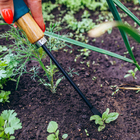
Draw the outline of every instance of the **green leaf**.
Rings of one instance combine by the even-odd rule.
[[[62,137],[64,139],[66,139],[68,136],[68,134],[63,134]]]
[[[5,133],[8,134],[9,133],[10,134],[14,134],[14,131],[18,129],[21,129],[22,128],[22,124],[21,124],[19,119],[17,118],[16,117],[17,113],[14,112],[14,110],[4,110],[1,115],[5,121],[6,122],[5,125]]]
[[[8,100],[9,98],[9,94],[12,92],[8,91],[5,91],[1,90],[0,93],[0,102],[5,103],[5,102],[9,102]]]
[[[16,118],[14,118],[13,120],[12,118],[10,125],[11,123],[11,127],[15,130],[21,129],[22,127],[22,123],[20,123],[20,119]]]
[[[16,137],[12,136],[11,135],[10,140],[14,140],[15,138]]]
[[[3,119],[8,121],[11,120],[16,117],[17,113],[15,112],[13,111],[15,110],[4,110],[1,115],[3,118]]]
[[[102,125],[98,127],[98,131],[100,132],[101,131],[105,128],[105,125]]]
[[[127,74],[123,77],[126,78],[128,77],[131,76],[131,74]]]
[[[3,131],[5,129],[2,127],[0,127],[0,131]]]
[[[88,49],[101,53],[114,57],[128,62],[132,63],[134,62],[130,59],[117,54],[103,49],[93,46],[80,42],[66,37],[62,36],[49,32],[45,31],[45,33],[44,34],[50,37],[57,38],[58,39],[66,42],[69,43],[82,47]]]
[[[136,60],[131,49],[128,39],[126,33],[130,34],[132,37],[135,37],[133,38],[139,42],[140,42],[139,36],[134,30],[132,31],[129,26],[125,26],[124,24],[124,27],[121,21],[121,19],[117,10],[117,9],[112,0],[106,0],[113,15],[115,20],[120,22],[121,24],[119,25],[118,23],[117,27],[119,28],[121,34],[126,47],[128,51],[130,56],[135,64],[139,69],[140,71],[140,69],[139,65],[138,65]]]
[[[128,70],[128,73],[133,73],[135,71],[131,70]]]
[[[5,130],[4,130],[6,134],[10,133],[8,134],[14,134],[14,129],[11,127],[6,127]]]
[[[113,0],[115,4],[127,14],[140,26],[140,20],[127,8],[118,0]],[[139,0],[139,1],[140,1],[140,0]]]
[[[135,74],[138,70],[138,69],[137,66],[134,70]]]
[[[57,130],[55,134],[58,138],[59,132],[59,130]]]
[[[21,124],[19,119],[17,118],[15,118],[11,120],[10,126],[5,128],[5,133],[8,134],[9,133],[10,134],[14,134],[14,131],[22,128],[22,124]]]
[[[4,126],[4,122],[5,122],[2,116],[0,116],[0,128]]]
[[[120,113],[115,112],[111,112],[113,113],[110,113],[105,121],[105,123],[110,123],[112,121],[116,120],[118,118],[119,114]]]
[[[63,78],[64,77],[60,78],[57,80],[55,86],[56,84],[56,88],[57,87],[59,83],[60,83]]]
[[[58,124],[54,121],[50,121],[48,126],[47,129],[48,132],[51,133],[55,132],[58,128]]]
[[[47,136],[47,140],[56,140],[56,138],[54,134],[49,134],[51,135]]]
[[[3,98],[2,99],[1,97],[0,102],[3,102]]]
[[[5,78],[6,78],[6,74],[7,75],[5,70],[0,70],[0,79]]]
[[[103,118],[100,118],[95,120],[95,124],[103,125],[104,123],[102,119]]]
[[[102,119],[105,120],[106,120],[107,117],[109,112],[109,108],[105,109],[107,110],[102,114]]]
[[[8,50],[7,49],[7,47],[5,46],[1,47],[3,46],[0,46],[0,52]]]
[[[4,131],[0,132],[0,136],[1,138],[4,134]]]
[[[98,115],[94,115],[90,117],[90,121],[98,119],[100,119],[102,118]]]

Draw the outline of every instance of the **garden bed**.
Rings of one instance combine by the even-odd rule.
[[[130,90],[120,90],[112,96],[112,93],[116,90],[111,86],[132,86],[139,85],[140,81],[140,74],[138,71],[136,75],[137,79],[134,81],[132,77],[124,78],[128,70],[136,68],[133,64],[128,63],[106,55],[91,51],[88,57],[84,61],[82,56],[79,57],[75,63],[74,60],[76,55],[81,53],[77,50],[82,48],[80,47],[72,45],[72,49],[67,47],[58,51],[53,53],[55,57],[64,68],[67,72],[69,69],[69,67],[75,69],[73,70],[79,73],[79,75],[73,75],[72,80],[76,83],[83,93],[94,106],[102,113],[108,108],[110,109],[110,112],[117,112],[120,114],[117,120],[106,125],[106,128],[102,131],[98,133],[98,125],[95,125],[95,121],[89,121],[91,115],[93,115],[85,103],[78,94],[69,83],[65,78],[59,85],[55,94],[52,94],[45,86],[41,85],[36,81],[31,80],[30,75],[28,74],[23,75],[20,80],[19,85],[17,90],[15,90],[16,84],[10,80],[4,90],[9,90],[12,92],[10,96],[10,103],[0,104],[0,112],[7,109],[12,109],[16,111],[18,117],[22,123],[22,129],[15,132],[16,140],[32,140],[30,139],[39,140],[45,140],[48,135],[47,130],[48,123],[51,121],[55,121],[59,124],[60,135],[67,133],[69,140],[136,140],[140,140],[140,93],[136,93],[136,91]],[[106,33],[94,42],[93,42],[91,37],[88,43],[93,46],[105,49],[130,58],[129,54],[123,54],[127,51],[120,34],[118,29],[115,27],[110,35]],[[130,43],[134,48],[133,52],[137,61],[140,63],[140,49],[139,44],[130,38]],[[1,26],[0,30],[2,34],[8,28],[5,26]],[[7,45],[6,39],[2,39],[4,40],[0,40],[0,45]],[[129,23],[133,25],[132,21],[128,16],[124,19]],[[27,64],[27,67],[31,67],[38,64],[32,62]],[[44,65],[45,64],[49,63],[47,58],[43,60]],[[87,129],[89,136],[86,136],[85,129]],[[43,72],[42,69],[39,69],[40,76]],[[132,9],[134,5],[129,4],[130,8]],[[86,62],[90,61],[90,67]],[[93,22],[95,17],[93,12]],[[57,12],[57,8],[53,12]],[[137,13],[137,10],[132,12]],[[67,29],[66,32],[70,32]],[[140,18],[140,16],[136,17]]]

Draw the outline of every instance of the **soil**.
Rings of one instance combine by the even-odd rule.
[[[36,81],[31,80],[30,75],[26,74],[22,76],[17,90],[15,90],[16,83],[9,81],[4,89],[11,91],[10,99],[10,103],[0,104],[0,112],[7,109],[13,109],[18,114],[17,117],[21,120],[22,124],[22,129],[15,131],[16,140],[45,140],[48,135],[47,130],[48,123],[51,121],[55,121],[59,124],[60,136],[65,133],[69,134],[67,140],[140,140],[140,93],[136,93],[136,91],[130,90],[120,90],[112,97],[112,92],[116,90],[110,87],[115,85],[120,86],[132,86],[139,85],[140,81],[140,71],[136,75],[137,79],[134,81],[132,77],[124,78],[124,76],[128,70],[136,68],[133,64],[128,63],[106,55],[91,51],[88,57],[84,60],[82,56],[74,62],[76,55],[81,53],[77,50],[82,48],[81,47],[73,45],[71,49],[66,46],[67,52],[62,49],[57,52],[53,52],[53,54],[65,70],[68,71],[69,67],[74,69],[74,71],[79,73],[79,75],[73,75],[72,79],[94,107],[96,107],[102,114],[108,107],[110,110],[110,112],[117,112],[120,114],[117,120],[108,124],[106,124],[106,128],[102,131],[98,133],[98,125],[96,125],[94,121],[88,121],[93,114],[85,103],[78,94],[69,83],[65,78],[59,85],[55,94],[52,94],[45,86],[41,85]],[[101,37],[97,38],[95,42],[91,42],[93,38],[90,38],[89,44],[94,46],[108,50],[124,56],[124,52],[127,51],[124,44],[121,36],[118,29],[116,27],[110,35],[107,33]],[[136,43],[133,39],[129,38],[131,46],[135,46],[133,52],[138,63],[140,63],[140,48],[138,43]],[[7,26],[1,26],[0,29],[1,33],[7,30]],[[0,42],[1,45],[7,45],[6,39],[1,39]],[[124,19],[127,20],[130,24],[134,25],[132,21],[128,16]],[[86,63],[80,63],[84,61],[90,61],[90,67],[88,67]],[[47,57],[43,62],[45,64],[49,63]],[[129,8],[132,9],[133,5],[129,2]],[[30,62],[27,66],[32,66],[35,64]],[[86,136],[85,129],[87,129],[89,136]],[[95,19],[94,12],[92,17],[94,21]],[[137,14],[139,11],[132,11]],[[127,54],[126,57],[130,58],[129,54]],[[42,74],[42,70],[40,69],[40,75]],[[57,12],[56,8],[53,12]],[[137,16],[139,19],[140,17],[138,14]],[[69,52],[72,50],[72,53]]]

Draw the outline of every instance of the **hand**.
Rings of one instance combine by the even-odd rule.
[[[45,25],[43,20],[42,9],[42,0],[24,0],[24,1],[29,8],[30,8],[32,15],[34,19],[42,30],[45,31]],[[14,11],[13,0],[0,0],[0,10],[1,14],[3,17],[6,23],[7,22],[9,24],[11,24],[13,21]]]

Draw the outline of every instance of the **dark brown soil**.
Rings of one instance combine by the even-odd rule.
[[[77,50],[82,48],[77,46],[73,46],[72,53],[70,53],[71,48],[67,48],[68,51],[59,50],[58,52],[52,52],[61,65],[62,65],[67,72],[69,67],[74,68],[79,74],[80,76],[74,75],[72,79],[78,86],[90,102],[102,113],[107,109],[105,108],[110,108],[110,112],[117,112],[120,114],[117,120],[111,123],[106,125],[106,127],[103,131],[99,132],[97,131],[98,126],[93,122],[95,121],[90,122],[89,120],[92,113],[88,107],[78,94],[69,83],[66,79],[61,82],[57,89],[57,93],[53,94],[47,89],[36,81],[31,80],[30,75],[26,74],[22,76],[17,90],[15,90],[15,83],[11,81],[7,83],[6,90],[11,90],[12,94],[10,96],[10,103],[0,104],[0,112],[6,109],[14,109],[22,123],[23,128],[15,132],[16,140],[45,140],[48,135],[47,131],[47,126],[50,121],[55,121],[59,124],[60,136],[65,133],[69,135],[67,139],[72,140],[140,140],[140,93],[136,93],[136,91],[128,90],[119,90],[113,97],[112,95],[113,89],[109,86],[115,85],[119,86],[123,84],[124,85],[129,83],[131,85],[139,85],[140,81],[140,72],[137,72],[136,76],[137,78],[135,81],[131,78],[133,77],[125,78],[124,77],[128,70],[136,68],[133,64],[128,63],[118,59],[91,51],[89,57],[85,60],[81,57],[77,59],[77,62],[74,62],[76,55],[81,53]],[[89,41],[89,44],[94,46],[108,50],[116,53],[122,55],[127,51],[124,44],[118,29],[113,29],[111,35],[107,34],[107,33],[101,37],[97,38],[95,42]],[[140,49],[139,45],[134,40],[130,38],[130,42],[131,46],[134,46],[134,54],[136,59],[140,64]],[[0,40],[0,45],[5,45],[7,44],[6,40]],[[86,63],[82,64],[81,61],[90,61],[90,67],[87,66]],[[3,32],[5,31],[7,27],[1,26],[0,31]],[[127,17],[126,19],[129,23],[133,23],[131,19]],[[87,129],[89,136],[86,136],[85,129]],[[96,80],[92,80],[93,77],[96,77]],[[126,57],[130,58],[128,53]],[[44,64],[45,62],[48,60],[44,60]],[[40,74],[42,71],[40,68]],[[103,43],[100,42],[103,40]],[[134,11],[135,13],[138,11]],[[94,20],[94,13],[93,18]]]

